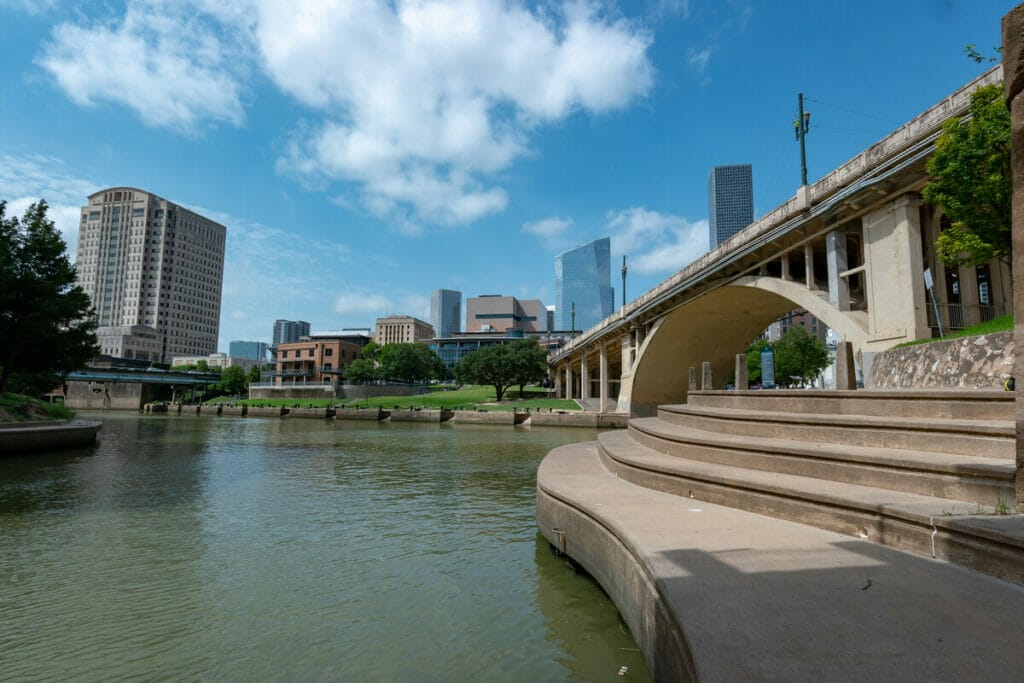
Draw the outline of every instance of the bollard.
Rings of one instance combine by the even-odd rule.
[[[741,353],[736,355],[735,360],[735,381],[734,385],[736,390],[747,390],[749,387],[746,360],[746,353]]]
[[[703,361],[702,366],[701,391],[713,390],[711,363],[708,361]]]
[[[689,382],[688,391],[695,392],[697,389],[696,368],[692,366],[689,369]]]
[[[857,388],[856,381],[856,373],[854,361],[852,342],[844,341],[836,344],[836,359],[835,388],[838,390],[854,390]]]

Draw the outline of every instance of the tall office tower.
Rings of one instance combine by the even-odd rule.
[[[229,345],[229,356],[232,357],[252,359],[263,361],[267,360],[267,353],[269,346],[266,342],[252,341],[231,341]]]
[[[301,337],[310,335],[310,323],[305,321],[294,321],[279,319],[275,321],[273,331],[273,346],[283,343],[298,342]]]
[[[750,164],[715,166],[709,176],[708,184],[709,206],[709,249],[713,249],[751,224],[753,220],[752,168]]]
[[[555,285],[557,330],[585,330],[611,314],[614,306],[614,291],[610,284],[610,238],[603,238],[555,256]],[[574,322],[572,314],[573,305],[575,309]]]
[[[82,209],[76,263],[79,283],[91,298],[99,319],[97,333],[103,355],[169,362],[174,355],[204,355],[217,351],[223,275],[226,227],[151,193],[129,187],[115,187],[94,193]]]
[[[461,331],[461,309],[462,293],[456,290],[438,289],[433,292],[431,298],[431,322],[438,338],[448,338]]]

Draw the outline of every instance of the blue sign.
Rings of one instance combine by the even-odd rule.
[[[775,385],[774,372],[775,372],[774,363],[774,351],[770,348],[764,348],[760,354],[761,370],[761,380],[762,388],[767,389],[774,389]]]

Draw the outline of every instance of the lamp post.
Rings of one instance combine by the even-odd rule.
[[[626,304],[626,280],[627,274],[626,255],[623,255],[623,263],[621,271],[622,281],[622,303],[623,309]]]
[[[803,93],[798,93],[798,119],[794,121],[794,130],[796,138],[800,142],[801,165],[801,186],[807,185],[807,170],[805,144],[805,137],[809,130],[810,112],[805,112],[803,106]]]
[[[576,313],[575,304],[573,300],[571,306],[571,323],[570,338],[574,338],[575,334],[575,319]]]

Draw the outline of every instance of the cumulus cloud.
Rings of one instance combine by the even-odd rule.
[[[0,156],[0,199],[7,201],[7,214],[20,216],[34,202],[44,198],[49,205],[48,215],[60,231],[68,247],[68,252],[73,261],[76,255],[81,206],[85,205],[88,195],[103,186],[89,180],[75,177],[68,172],[61,160],[43,155],[30,155],[18,156],[5,154]]]
[[[429,316],[429,298],[420,294],[403,294],[395,297],[384,295],[379,292],[356,289],[338,294],[334,301],[333,311],[339,314],[353,316],[360,316],[373,318],[389,315],[409,315],[426,320]]]
[[[706,252],[708,248],[708,221],[702,220],[692,222],[682,217],[652,211],[642,207],[635,207],[619,211],[608,212],[606,227],[610,233],[612,254],[629,254],[629,267],[639,273],[650,274],[678,271]]]
[[[172,2],[129,2],[124,16],[118,19],[101,18],[88,25],[65,23],[57,25],[37,61],[54,79],[71,100],[82,106],[92,106],[105,100],[131,108],[149,125],[193,133],[207,120],[240,125],[244,119],[237,44],[225,41],[218,20],[239,19],[231,14],[211,14],[198,7]]]
[[[537,221],[525,223],[522,227],[523,231],[536,236],[547,249],[554,251],[564,250],[570,246],[570,241],[566,233],[573,224],[572,219],[565,219],[558,217],[552,217]]]

